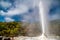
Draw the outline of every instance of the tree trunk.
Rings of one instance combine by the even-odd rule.
[[[14,40],[14,37],[12,37],[11,40]]]

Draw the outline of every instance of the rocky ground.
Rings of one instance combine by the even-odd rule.
[[[41,38],[39,37],[15,37],[15,40],[41,40]],[[48,36],[50,37],[45,37],[47,38],[43,40],[60,40],[60,37],[58,36]]]

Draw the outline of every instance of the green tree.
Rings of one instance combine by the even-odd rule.
[[[20,22],[9,22],[7,23],[0,23],[0,36],[11,37],[12,39],[13,40],[14,40],[14,37],[19,36],[24,36],[25,34],[24,28],[22,27],[22,23]]]

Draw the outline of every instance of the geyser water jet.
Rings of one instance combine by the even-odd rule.
[[[45,17],[44,12],[44,8],[42,2],[40,0],[40,6],[39,4],[40,8],[40,13],[39,14],[41,22],[42,28],[42,32],[44,35],[45,31],[45,20],[44,15]]]
[[[46,35],[45,37],[46,27],[48,27],[47,19],[47,15],[45,6],[42,4],[44,4],[43,1],[40,1],[39,6],[40,10],[39,8],[40,11],[39,14],[41,22],[42,28],[42,35],[38,38],[41,40],[47,40]]]

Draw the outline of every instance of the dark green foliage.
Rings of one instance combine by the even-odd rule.
[[[25,35],[25,32],[23,27],[22,26],[22,22],[0,22],[0,36],[10,37],[23,36]]]

